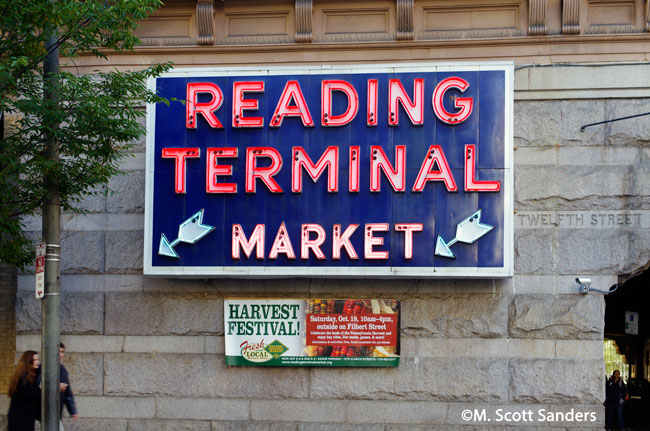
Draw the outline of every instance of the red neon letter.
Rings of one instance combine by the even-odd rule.
[[[175,158],[175,193],[181,194],[185,194],[186,184],[185,161],[186,158],[200,158],[200,148],[164,148],[162,151],[162,158]]]
[[[476,180],[475,168],[478,157],[475,145],[465,145],[465,191],[486,192],[496,192],[500,191],[500,181],[480,181]]]
[[[360,186],[359,187],[360,177],[360,146],[351,146],[349,149],[349,192],[359,192]]]
[[[394,169],[383,150],[380,146],[371,146],[370,188],[370,192],[380,192],[380,182],[379,173],[381,168],[396,192],[405,192],[405,159],[406,145],[397,145],[395,148],[395,160],[396,169]]]
[[[309,259],[309,250],[310,248],[318,259],[325,259],[325,256],[320,247],[323,243],[325,241],[326,235],[325,231],[321,225],[315,224],[302,224],[301,247],[301,259]],[[315,232],[318,236],[314,239],[310,239],[310,232]]]
[[[435,89],[432,98],[432,102],[435,115],[444,123],[452,125],[459,124],[465,121],[471,114],[473,107],[473,98],[469,97],[455,99],[454,107],[460,110],[453,114],[448,112],[444,107],[443,102],[445,92],[451,88],[457,89],[462,93],[466,91],[470,84],[464,79],[456,77],[451,77],[445,79],[438,84]]]
[[[436,145],[430,146],[413,187],[413,192],[422,192],[427,181],[444,181],[446,187],[448,191],[457,192],[457,187],[455,181],[441,147]],[[440,167],[440,171],[432,171],[432,169],[436,163]]]
[[[389,223],[370,223],[365,225],[364,252],[364,257],[367,259],[388,259],[389,255],[389,251],[373,251],[373,245],[383,245],[384,241],[384,237],[374,237],[372,232],[379,231],[389,231]]]
[[[367,83],[367,126],[376,126],[377,124],[378,95],[378,83],[377,79],[369,79]]]
[[[304,126],[309,127],[314,127],[314,123],[309,111],[298,81],[293,80],[287,82],[273,114],[273,117],[270,122],[270,127],[280,127],[285,116],[296,116],[300,117]],[[295,105],[289,106],[292,100],[294,101]]]
[[[246,193],[256,193],[256,179],[260,178],[270,191],[280,194],[283,190],[272,177],[282,168],[282,157],[276,149],[269,147],[247,147],[246,152],[246,168],[245,189]],[[271,165],[267,167],[256,167],[256,160],[261,157],[267,157],[271,159]]]
[[[264,92],[265,84],[263,81],[246,81],[242,82],[233,82],[233,102],[232,127],[248,127],[252,128],[263,127],[264,121],[263,117],[244,117],[244,110],[257,110],[259,107],[259,101],[256,99],[244,99],[244,92]]]
[[[350,224],[342,234],[340,233],[341,227],[340,223],[333,226],[333,231],[332,258],[336,260],[340,259],[341,248],[345,247],[347,253],[350,259],[358,259],[358,256],[355,250],[350,241],[350,237],[355,231],[358,228],[359,224]]]
[[[412,124],[418,126],[423,124],[423,111],[424,89],[424,81],[422,78],[414,79],[414,102],[412,102],[398,79],[393,79],[389,80],[389,125],[394,126],[399,125],[399,112],[398,101],[406,111]]]
[[[197,125],[197,117],[199,113],[204,117],[212,128],[222,128],[223,126],[213,112],[219,109],[223,101],[223,94],[219,87],[213,83],[187,83],[186,128],[196,129]],[[198,93],[207,93],[212,95],[212,101],[205,103],[197,103]]]
[[[256,259],[264,259],[264,248],[265,226],[262,224],[257,224],[251,236],[250,240],[247,239],[241,225],[235,223],[232,228],[232,259],[240,259],[240,245],[247,257],[249,258],[254,247],[256,250]]]
[[[358,112],[359,102],[358,94],[353,86],[348,82],[341,80],[323,80],[322,85],[321,122],[321,125],[325,127],[340,126],[347,124],[353,120]],[[340,91],[344,93],[348,100],[347,109],[342,115],[332,115],[332,91]]]
[[[317,163],[315,165],[302,147],[293,147],[294,156],[292,160],[292,192],[302,192],[302,172],[301,167],[304,167],[314,184],[327,167],[328,169],[328,192],[338,192],[338,154],[339,150],[338,146],[330,146],[325,151]]]
[[[413,232],[419,232],[423,230],[423,224],[419,223],[404,223],[400,224],[395,224],[395,231],[401,231],[405,233],[405,238],[404,253],[405,259],[412,259],[413,251]]]
[[[206,193],[237,193],[237,183],[218,183],[217,176],[224,175],[232,175],[232,166],[228,165],[218,165],[218,158],[226,157],[231,158],[238,156],[238,149],[235,147],[230,147],[226,148],[207,148],[206,184]]]
[[[295,256],[290,239],[286,229],[285,223],[282,222],[277,234],[269,255],[269,259],[276,259],[279,253],[285,253],[288,259],[295,259]]]

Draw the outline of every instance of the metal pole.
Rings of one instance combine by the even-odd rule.
[[[44,202],[42,220],[43,240],[47,244],[45,260],[45,286],[42,307],[42,363],[41,430],[46,431],[58,431],[60,418],[59,363],[60,319],[60,199],[59,186],[56,177],[46,174],[44,179],[48,194]],[[57,45],[57,36],[55,32],[48,40],[46,47],[49,53],[44,63],[44,81],[45,85],[44,96],[46,101],[55,103],[58,98],[58,90],[55,79],[59,69],[59,53]],[[59,160],[59,153],[58,142],[52,134],[45,132],[45,156],[57,164]],[[48,124],[53,131],[57,128],[58,124]]]

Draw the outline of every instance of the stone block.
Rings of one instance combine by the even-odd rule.
[[[520,210],[588,210],[607,209],[612,210],[640,208],[643,203],[643,196],[638,196],[642,181],[634,166],[595,166],[583,164],[579,166],[558,165],[554,166],[528,166],[520,168],[515,168],[515,209]]]
[[[164,419],[189,419],[201,421],[204,420],[247,420],[250,418],[249,411],[249,401],[241,399],[196,398],[156,398],[157,417]]]
[[[104,266],[104,232],[66,232],[62,232],[61,247],[61,273],[99,273],[103,272]]]
[[[69,293],[61,296],[61,331],[65,334],[99,334],[103,332],[103,294],[97,293]],[[35,333],[40,331],[41,325],[41,301],[35,298],[33,292],[18,292],[16,299],[16,329],[18,333]]]
[[[417,338],[417,355],[420,359],[425,358],[458,358],[462,357],[469,358],[554,358],[556,351],[555,340],[531,340],[504,338],[496,339],[479,339],[475,338],[459,339],[431,338]]]
[[[556,357],[562,359],[601,359],[604,357],[602,337],[600,339],[588,340],[556,340]]]
[[[103,358],[102,354],[77,353],[66,353],[63,363],[69,373],[71,389],[75,395],[102,395],[103,377]]]
[[[586,404],[601,403],[604,399],[604,365],[602,358],[598,360],[574,360],[518,359],[511,359],[509,367],[510,381],[509,385],[510,401],[528,403],[569,403]]]
[[[554,146],[552,147],[518,147],[514,153],[514,163],[516,167],[520,168],[524,166],[555,165],[557,164],[559,148]]]
[[[101,334],[104,330],[104,295],[101,293],[76,293],[71,293],[63,294],[61,300],[61,317],[62,321],[61,328],[63,334]]]
[[[343,398],[385,400],[396,400],[400,399],[419,400],[452,401],[460,400],[471,401],[489,401],[506,400],[508,395],[507,380],[508,367],[507,362],[481,358],[402,358],[399,368],[384,368],[338,369],[316,368],[311,371],[310,398],[339,399]]]
[[[107,232],[105,241],[106,247],[105,272],[110,273],[129,273],[140,272],[143,267],[143,260],[144,240],[142,231],[132,232],[120,231],[122,232]]]
[[[605,134],[602,128],[587,128],[584,132],[580,131],[581,126],[594,122],[594,118],[605,118],[605,101],[566,100],[564,101],[517,101],[514,106],[514,144],[519,147],[534,146],[577,145],[604,145]],[[544,121],[538,120],[544,117]]]
[[[559,274],[624,274],[631,273],[645,267],[650,259],[650,231],[645,229],[609,229],[591,230],[584,229],[580,230],[571,230],[558,237],[557,246],[555,272]]]
[[[175,294],[122,293],[106,294],[106,334],[133,335],[184,335],[223,334],[223,300],[214,294],[201,294],[197,293]]]
[[[446,417],[447,405],[443,403],[416,401],[382,401],[384,402],[358,401],[355,400],[346,402],[347,412],[347,422],[352,423],[365,424],[369,423],[384,424],[441,424],[445,423]]]
[[[300,423],[298,427],[298,431],[373,431],[382,430],[383,426],[380,424],[349,424],[327,423]]]
[[[143,282],[144,278],[142,274],[67,274],[62,276],[62,291],[67,292],[89,292],[93,291],[100,292],[139,292],[143,290]],[[33,279],[30,286],[33,290]]]
[[[414,286],[406,284],[400,297],[415,297],[420,298],[424,295],[429,296],[443,294],[481,294],[492,293],[500,288],[510,283],[510,279],[503,279],[501,280],[493,279],[419,279]]]
[[[90,190],[91,193],[87,195],[78,203],[74,205],[74,208],[79,209],[86,212],[93,213],[98,213],[106,211],[106,189],[105,185],[98,185]]]
[[[417,286],[418,281],[414,279],[377,279],[370,283],[362,279],[342,279],[314,279],[309,281],[309,291],[312,297],[335,298],[376,298],[401,299],[409,295],[413,295]]]
[[[601,126],[606,130],[607,136],[607,144],[611,145],[626,146],[638,146],[647,145],[650,140],[650,125],[646,116],[609,123],[605,126]],[[633,99],[611,100],[606,100],[607,118],[613,119],[650,112],[650,99]]]
[[[108,186],[110,191],[107,197],[107,211],[110,213],[143,213],[144,207],[145,171],[143,170],[129,172],[123,175],[114,176],[110,178]]]
[[[134,171],[145,170],[146,166],[146,154],[143,150],[143,152],[132,152],[120,162],[119,169],[123,171]]]
[[[128,431],[211,431],[211,423],[208,421],[186,420],[139,420],[133,419],[128,421]]]
[[[517,338],[558,339],[598,339],[602,340],[604,327],[604,302],[602,296],[590,295],[534,295],[518,295],[514,297],[511,305],[509,322],[511,336]]]
[[[283,422],[255,421],[245,420],[247,421],[212,421],[212,431],[298,431],[299,424],[295,423]]]
[[[405,335],[452,338],[475,337],[499,337],[507,334],[507,297],[499,294],[440,294],[425,298],[404,299],[401,303],[401,331]]]
[[[63,419],[65,430],[72,431],[127,431],[127,419],[106,419],[88,418],[81,415],[77,422],[68,418]]]
[[[221,354],[225,354],[225,344],[223,336],[205,336],[205,353]]]
[[[560,143],[561,137],[560,130],[561,118],[559,101],[519,101],[514,104],[514,145],[521,147],[530,146],[552,146]],[[539,121],[538,118],[544,118],[544,121]]]
[[[340,400],[271,400],[255,399],[251,400],[250,411],[250,418],[254,420],[298,422],[345,422],[345,412],[346,406],[350,403]]]
[[[298,398],[307,396],[308,378],[308,369],[276,369],[264,367],[233,367],[225,365],[223,358],[212,354],[152,354],[134,353],[112,354],[106,353],[104,357],[104,395],[143,395],[189,397],[218,397],[257,398],[262,394],[268,398]]]
[[[124,339],[124,346],[123,351],[129,353],[205,353],[205,338],[202,336],[126,336]]]
[[[156,400],[151,398],[137,397],[93,396],[77,396],[76,399],[78,410],[83,413],[83,417],[96,418],[113,418],[117,419],[146,418],[153,418],[156,413]]]
[[[63,214],[61,220],[64,229],[70,231],[142,231],[144,228],[144,215],[141,213],[129,213],[125,214],[117,213],[102,213],[98,214]]]
[[[27,350],[34,350],[40,353],[41,349],[41,334],[31,334],[29,335],[16,335],[16,352],[21,353]]]
[[[519,275],[524,274],[547,274],[552,273],[553,267],[553,243],[552,239],[553,231],[546,229],[532,229],[528,230],[515,230],[514,241],[514,258],[515,273]]]
[[[123,349],[124,341],[124,337],[120,336],[88,335],[63,335],[60,340],[66,345],[66,352],[100,353],[107,352],[121,352]]]
[[[557,156],[557,164],[562,165],[616,165],[620,166],[637,164],[642,154],[642,149],[635,147],[614,147],[610,146],[600,147],[577,147],[561,147],[556,150]],[[537,163],[541,165],[556,163]]]
[[[132,143],[130,150],[130,152],[137,153],[144,153],[146,149],[146,135],[144,132],[141,137],[137,141]],[[146,124],[146,118],[147,117],[143,116],[136,119],[137,123],[143,127],[143,130],[145,130]],[[139,109],[144,113],[145,108],[143,107]]]

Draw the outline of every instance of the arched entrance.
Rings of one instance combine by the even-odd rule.
[[[647,413],[650,408],[650,269],[646,269],[642,274],[626,281],[614,292],[605,297],[606,306],[604,336],[605,340],[604,353],[607,376],[610,376],[614,369],[620,369],[622,379],[627,383],[630,398],[626,403],[624,414],[627,426],[633,429],[650,429],[650,417]]]

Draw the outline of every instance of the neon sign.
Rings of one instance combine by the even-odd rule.
[[[495,277],[512,275],[512,64],[481,63],[456,65],[416,64],[364,66],[250,69],[175,70],[149,83],[163,96],[187,100],[185,104],[148,106],[147,181],[145,245],[145,274],[204,276],[316,276]]]

